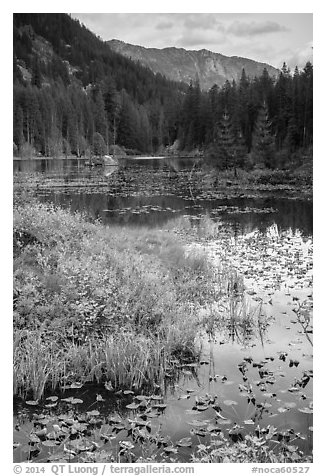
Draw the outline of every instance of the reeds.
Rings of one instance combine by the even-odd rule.
[[[15,303],[14,324],[16,345],[14,352],[14,393],[26,395],[31,393],[35,399],[41,398],[47,388],[54,388],[75,381],[110,381],[114,387],[141,387],[162,381],[164,371],[172,357],[197,356],[198,309],[205,303],[215,299],[217,281],[215,273],[205,254],[188,254],[177,236],[172,233],[156,230],[116,227],[105,227],[98,223],[89,223],[80,215],[55,207],[32,202],[14,207],[14,226],[16,231],[23,231],[36,240],[19,246],[15,260]]]
[[[16,331],[14,337],[13,373],[14,395],[18,394],[24,396],[31,394],[36,401],[41,398],[46,387],[54,389],[65,380],[64,353],[54,342],[46,342],[42,333],[38,331]]]

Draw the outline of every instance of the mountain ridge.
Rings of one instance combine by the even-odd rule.
[[[149,48],[139,45],[133,45],[117,39],[113,39],[106,42],[111,49],[133,60],[139,62],[150,69],[155,73],[159,73],[166,76],[169,79],[189,83],[192,81],[198,80],[202,89],[207,90],[215,84],[222,86],[226,80],[233,81],[238,81],[241,77],[243,68],[247,76],[251,77],[260,76],[265,68],[271,76],[278,76],[280,71],[276,68],[266,63],[262,63],[251,59],[238,56],[228,56],[205,49],[197,50],[188,50],[184,48],[171,47],[159,48]]]

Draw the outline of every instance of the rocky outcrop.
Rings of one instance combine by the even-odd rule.
[[[278,76],[279,70],[265,63],[261,63],[250,59],[234,56],[230,57],[204,49],[197,51],[173,47],[161,49],[144,47],[130,44],[115,39],[107,42],[111,49],[135,61],[139,61],[143,65],[150,68],[155,73],[159,73],[165,76],[169,79],[186,82],[194,81],[198,79],[202,89],[206,90],[215,84],[222,86],[226,80],[239,80],[241,76],[243,67],[247,75],[251,77],[260,76],[265,67],[271,76]]]

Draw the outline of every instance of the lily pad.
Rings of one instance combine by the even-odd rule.
[[[49,447],[55,447],[59,444],[54,440],[46,440],[42,442],[43,445]]]
[[[93,416],[99,416],[100,414],[101,413],[97,410],[94,410],[86,412],[88,414],[86,415]]]
[[[58,396],[50,396],[45,399],[48,400],[52,402],[56,402],[58,400]]]
[[[178,449],[172,446],[168,446],[164,448],[164,452],[168,454],[172,453],[175,454],[178,452]]]
[[[300,389],[297,387],[293,387],[295,386],[291,387],[287,390],[292,393],[297,392],[299,392]]]
[[[84,384],[80,382],[73,382],[70,386],[71,389],[78,389],[82,388]]]
[[[220,432],[221,432],[221,430],[218,426],[213,424],[209,424],[207,427],[207,431],[211,433]]]
[[[140,405],[136,403],[132,402],[134,403],[132,403],[128,405],[126,405],[126,408],[132,410],[138,409]]]
[[[40,443],[41,440],[40,439],[36,433],[31,433],[29,437],[29,441],[34,444],[36,443]]]
[[[279,413],[285,413],[285,412],[289,411],[289,409],[285,407],[279,407],[278,410]]]
[[[79,452],[90,451],[94,448],[94,443],[89,440],[88,440],[84,438],[80,439],[72,440],[70,443],[73,448],[75,448],[75,450]]]
[[[141,402],[148,402],[146,401],[150,398],[143,395],[136,395],[138,396],[133,397],[137,400]]]
[[[309,414],[313,414],[313,410],[311,408],[305,407],[303,408],[299,408],[298,411],[300,411],[302,413]]]
[[[205,437],[208,433],[208,431],[202,428],[192,428],[190,431],[190,433],[196,435],[196,436]]]
[[[190,398],[190,394],[189,393],[184,395],[179,395],[178,398],[178,400],[188,400]]]
[[[199,404],[193,409],[195,409],[200,412],[206,411],[209,407],[209,406],[204,404],[200,404],[199,406]]]
[[[120,416],[118,415],[111,415],[109,418],[109,422],[115,424],[121,424],[122,422],[122,420]]]
[[[54,403],[45,404],[45,406],[44,404],[45,408],[55,408],[57,406],[58,402],[54,402]]]
[[[35,434],[40,438],[41,438],[45,437],[48,432],[46,427],[42,428],[41,430],[35,431]]]
[[[191,438],[187,437],[180,439],[177,443],[176,442],[177,446],[182,447],[191,447],[192,445]]]
[[[154,407],[153,408],[161,410],[163,410],[168,406],[165,404],[156,404],[152,406]]]
[[[125,450],[130,450],[134,448],[134,446],[132,442],[127,440],[123,441],[120,441],[119,443],[120,449],[124,450],[127,451]]]

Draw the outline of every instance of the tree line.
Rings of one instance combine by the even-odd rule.
[[[313,141],[313,67],[309,61],[301,72],[296,66],[293,75],[284,62],[278,78],[271,78],[265,68],[260,77],[249,78],[243,69],[239,83],[226,81],[222,89],[215,85],[207,92],[202,92],[198,83],[190,84],[183,102],[178,131],[181,149],[205,148],[207,154],[215,157],[221,168],[253,164],[274,168],[284,165],[290,155],[295,156],[297,151],[310,149]]]
[[[208,91],[201,91],[198,81],[189,85],[173,82],[114,52],[102,41],[77,21],[65,14],[14,14],[14,90],[13,95],[14,129],[14,147],[17,154],[39,153],[46,156],[104,154],[111,150],[112,145],[122,146],[131,153],[156,153],[177,144],[179,151],[202,150],[221,168],[233,168],[257,165],[273,168],[282,166],[299,151],[306,150],[313,144],[313,67],[309,62],[301,72],[296,67],[293,73],[284,64],[278,78],[272,78],[265,69],[260,77],[248,78],[244,69],[239,83],[226,81],[223,87],[214,86]]]
[[[111,50],[104,42],[76,20],[65,14],[14,14],[14,50],[13,67],[14,89],[14,143],[18,153],[22,150],[36,150],[39,154],[50,155],[61,153],[69,153],[81,155],[109,149],[112,144],[118,144],[139,153],[156,151],[162,144],[173,143],[176,138],[176,113],[181,107],[182,95],[186,90],[186,85],[168,80],[161,75],[157,74]]]

